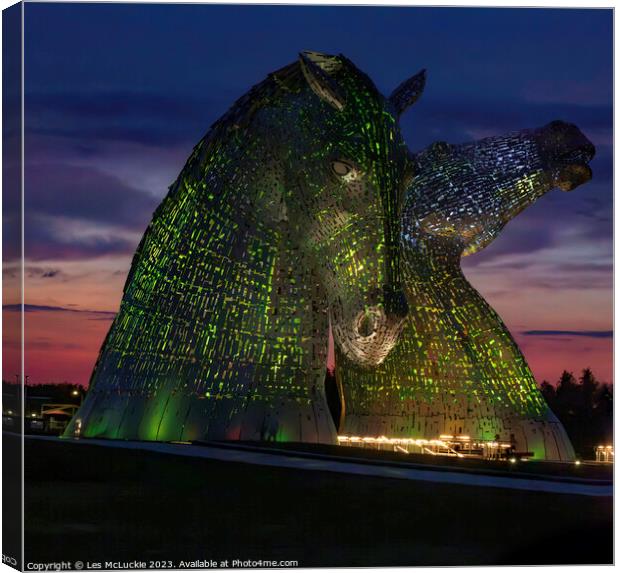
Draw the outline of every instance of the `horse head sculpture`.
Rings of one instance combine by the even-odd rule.
[[[335,442],[335,429],[326,407],[323,383],[330,321],[340,351],[353,363],[366,367],[382,361],[396,341],[408,309],[400,280],[400,210],[404,177],[411,164],[398,127],[398,116],[417,99],[424,79],[419,75],[403,83],[389,99],[381,96],[369,78],[344,57],[304,52],[296,62],[273,73],[238,100],[197,145],[148,226],[132,262],[120,308],[100,352],[87,396],[65,435],[154,440],[241,439],[316,441]]]
[[[575,454],[563,428],[548,407],[523,356],[503,322],[463,275],[460,265],[461,257],[478,251],[490,243],[513,217],[553,188],[570,190],[592,178],[588,164],[594,154],[594,147],[575,125],[555,121],[543,127],[458,145],[436,143],[413,156],[415,175],[407,190],[402,212],[402,272],[410,313],[400,339],[388,358],[371,372],[364,371],[337,353],[337,377],[343,391],[346,411],[340,430],[347,434],[435,439],[442,435],[467,435],[473,440],[504,440],[513,442],[518,451],[531,452],[538,458],[571,460]]]
[[[463,247],[463,255],[471,254],[488,245],[509,221],[537,199],[555,187],[568,192],[591,179],[592,173],[588,165],[594,154],[594,147],[576,126],[560,121],[554,121],[538,129],[526,130],[507,135],[459,145],[452,145],[441,142],[435,143],[415,156],[418,184],[411,187],[407,198],[410,214],[406,223],[411,236],[434,236],[450,238]],[[412,193],[414,186],[417,194]]]
[[[395,342],[408,307],[400,282],[400,211],[403,175],[409,168],[407,154],[395,120],[412,100],[411,96],[398,102],[398,107],[379,93],[369,78],[343,56],[335,57],[309,52],[300,56],[301,69],[311,89],[302,104],[302,121],[285,123],[279,140],[285,143],[281,155],[287,157],[287,170],[292,180],[287,186],[285,202],[289,221],[296,230],[302,248],[312,254],[316,271],[327,292],[332,330],[336,343],[353,362],[369,366],[379,363],[387,354]],[[312,141],[313,152],[303,152],[299,146]],[[419,85],[419,77],[415,76],[407,84]],[[315,103],[316,95],[323,101],[319,106]]]

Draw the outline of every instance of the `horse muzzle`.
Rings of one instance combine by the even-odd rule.
[[[592,170],[588,165],[595,156],[596,149],[590,140],[573,124],[560,121],[554,121],[538,130],[539,143],[543,159],[547,161],[552,170],[553,178],[553,185],[564,191],[570,191],[592,179]]]

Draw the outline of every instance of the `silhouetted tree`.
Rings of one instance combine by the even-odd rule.
[[[557,385],[556,394],[556,402],[558,406],[564,410],[568,415],[575,415],[578,407],[579,389],[573,373],[564,370],[561,375]]]
[[[564,426],[579,456],[585,458],[592,458],[597,445],[611,442],[613,431],[613,389],[611,385],[598,383],[590,368],[586,368],[582,372],[578,383],[572,373],[563,370],[556,387],[546,381],[541,384],[541,391],[550,407]]]
[[[550,407],[555,404],[556,398],[556,389],[557,388],[544,379],[540,386],[543,395]]]
[[[594,421],[597,425],[599,442],[608,444],[613,442],[613,386],[605,383],[598,385],[600,386],[595,394],[595,410]]]
[[[602,383],[600,387],[597,398],[597,405],[605,414],[612,415],[613,413],[613,392],[611,384]]]
[[[582,374],[579,380],[580,390],[581,414],[587,418],[592,417],[593,411],[596,407],[595,397],[599,383],[595,378],[590,368],[587,368],[582,371]]]

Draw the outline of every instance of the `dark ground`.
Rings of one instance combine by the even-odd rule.
[[[25,440],[26,561],[181,560],[212,559],[297,560],[300,566],[355,566],[612,563],[612,499],[451,485],[257,466],[86,445]]]

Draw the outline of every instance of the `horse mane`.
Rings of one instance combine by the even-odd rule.
[[[213,131],[220,135],[220,130],[226,130],[232,128],[238,129],[247,125],[256,111],[271,104],[278,98],[284,95],[299,93],[306,82],[303,76],[299,62],[295,62],[273,72],[269,73],[265,79],[254,86],[247,92],[235,101],[229,110],[218,120],[212,126],[207,138]]]
[[[237,99],[229,109],[217,120],[210,127],[207,133],[194,147],[178,177],[169,188],[171,192],[176,186],[186,172],[191,169],[197,159],[203,160],[209,155],[215,144],[227,139],[232,132],[243,129],[248,126],[256,112],[261,109],[274,104],[274,102],[286,95],[300,93],[306,83],[299,63],[297,61],[268,74],[266,78]]]
[[[248,126],[256,112],[269,106],[276,104],[285,97],[292,94],[298,94],[308,85],[299,60],[268,74],[266,78],[237,99],[229,109],[216,121],[211,126],[207,133],[194,147],[186,163],[174,183],[169,188],[170,192],[177,187],[178,182],[193,167],[196,160],[203,161],[208,157],[214,146],[221,141],[225,141],[237,131],[241,131]],[[370,93],[380,96],[379,92],[369,76],[358,70],[349,59],[341,54],[337,56],[322,56],[320,63],[320,68],[331,73],[338,72],[345,67],[354,68],[358,80],[362,81]]]
[[[174,181],[168,188],[168,192],[156,208],[132,258],[132,263],[123,288],[124,295],[133,278],[136,263],[142,255],[144,244],[152,228],[153,221],[157,219],[167,203],[181,186],[183,180],[197,165],[201,165],[213,150],[215,146],[229,137],[233,132],[247,127],[255,113],[259,110],[269,105],[273,105],[275,100],[286,95],[299,93],[307,83],[303,75],[300,65],[297,61],[268,74],[264,80],[257,84],[235,101],[231,107],[215,122],[211,125],[209,130],[193,148],[183,167]]]

